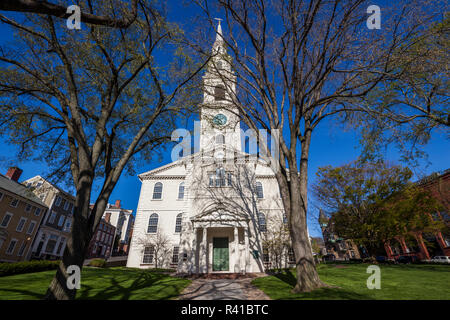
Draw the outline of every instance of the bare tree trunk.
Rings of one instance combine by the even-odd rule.
[[[64,252],[63,257],[55,276],[52,281],[44,297],[47,300],[71,300],[75,299],[76,293],[76,289],[69,289],[67,286],[67,268],[72,265],[78,266],[82,270],[84,260],[86,251],[93,233],[92,228],[90,228],[88,218],[90,214],[89,201],[90,203],[90,195],[92,188],[92,179],[88,175],[80,179],[79,188],[77,188],[74,219],[73,227],[67,242],[66,248]]]
[[[326,286],[320,279],[316,270],[307,228],[307,184],[308,178],[307,174],[309,149],[311,135],[308,131],[301,146],[300,174],[298,172],[295,158],[288,159],[289,165],[289,180],[288,184],[289,194],[281,196],[284,198],[286,214],[290,217],[290,233],[296,265],[297,282],[293,290],[294,293],[305,292],[309,292],[318,288]],[[287,188],[280,188],[281,192],[286,191]]]

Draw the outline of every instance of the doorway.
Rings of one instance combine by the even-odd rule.
[[[229,271],[229,252],[228,237],[223,237],[225,238],[213,238],[213,271]]]

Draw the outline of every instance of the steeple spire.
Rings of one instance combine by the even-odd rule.
[[[220,53],[222,53],[224,52],[224,48],[223,43],[224,43],[222,30],[221,24],[221,20],[223,20],[219,18],[215,18],[213,19],[218,20],[218,24],[216,33],[216,37],[215,41],[213,45],[213,50],[217,50],[218,49]]]

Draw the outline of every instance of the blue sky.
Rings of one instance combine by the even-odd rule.
[[[354,160],[358,157],[360,151],[358,133],[353,131],[344,131],[340,128],[327,122],[322,122],[313,134],[310,157],[309,170],[310,184],[314,182],[317,168],[326,165],[338,166]],[[450,160],[450,141],[445,138],[445,132],[435,132],[425,150],[428,155],[428,163],[422,162],[421,166],[415,170],[415,178],[449,168]],[[18,163],[15,159],[16,148],[6,143],[5,137],[0,137],[0,172],[5,174],[10,165],[16,165],[23,169],[21,181],[39,174],[43,175],[48,171],[45,163],[31,161]],[[122,199],[122,207],[136,211],[140,190],[140,182],[137,176],[130,176],[122,175],[110,199],[111,204],[117,199]],[[194,9],[180,6],[169,7],[169,16],[179,23],[186,28],[186,16],[197,13]],[[155,161],[143,164],[136,171],[140,173],[153,169],[170,162],[170,149],[168,149],[161,162]],[[313,213],[307,222],[311,236],[320,236],[320,230],[316,222],[316,217]],[[394,148],[387,148],[386,159],[397,163],[400,157]],[[11,31],[2,26],[0,30],[0,44],[11,39]]]

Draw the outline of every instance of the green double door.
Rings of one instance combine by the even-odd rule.
[[[229,269],[229,257],[228,238],[213,238],[213,271],[228,271]]]

